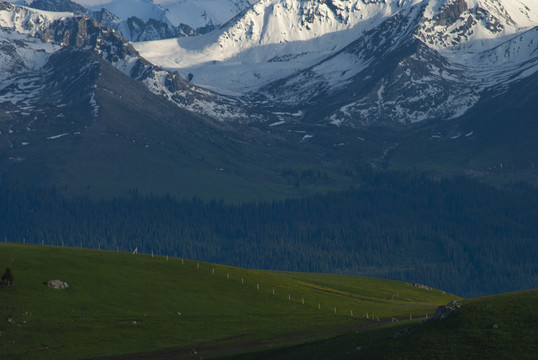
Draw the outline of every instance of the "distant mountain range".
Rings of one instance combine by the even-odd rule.
[[[128,41],[143,41],[173,38],[174,40],[133,44],[142,56],[154,64],[170,70],[177,70],[184,78],[221,93],[239,95],[248,101],[250,107],[262,107],[295,113],[302,112],[308,122],[352,126],[386,124],[406,124],[435,119],[441,120],[458,118],[475,105],[487,91],[500,95],[512,84],[535,73],[538,68],[538,56],[535,41],[538,31],[538,6],[531,1],[510,0],[382,1],[318,1],[262,0],[253,6],[247,1],[227,1],[228,12],[222,11],[219,17],[207,15],[209,9],[215,9],[214,1],[172,3],[173,7],[163,8],[159,2],[139,1],[128,7],[124,1],[113,1],[99,11],[93,12],[70,0],[34,0],[29,6],[48,11],[66,11],[95,18],[103,24],[114,28]],[[197,35],[195,30],[209,26],[221,26],[210,34],[177,40],[174,38]],[[201,24],[195,14],[184,9],[196,7],[208,16],[208,22]],[[230,18],[239,14],[223,26],[226,12]],[[111,10],[121,14],[122,18],[116,17]]]
[[[191,36],[195,34],[208,32],[228,21],[238,13],[250,7],[249,0],[211,0],[170,2],[165,0],[113,0],[100,4],[94,5],[92,1],[50,0],[20,0],[13,3],[42,10],[59,12],[71,12],[78,15],[93,17],[103,24],[116,29],[129,41],[144,41],[171,38],[182,36]]]
[[[69,0],[35,0],[26,7],[0,2],[0,106],[2,122],[1,144],[6,150],[6,168],[27,158],[23,154],[40,128],[44,139],[83,133],[112,113],[119,119],[126,116],[116,110],[128,106],[142,118],[160,118],[147,101],[135,102],[113,94],[139,94],[147,99],[156,97],[164,104],[169,117],[192,119],[192,126],[203,126],[226,140],[231,133],[241,144],[275,144],[292,152],[290,159],[304,153],[304,146],[312,146],[311,154],[326,154],[328,162],[311,156],[310,165],[364,162],[383,167],[416,167],[451,173],[492,174],[509,171],[526,171],[536,178],[534,167],[538,161],[537,136],[538,4],[531,0],[433,0],[335,1],[261,0],[252,5],[247,1],[112,1],[102,6],[85,7]],[[218,157],[236,158],[221,146]],[[263,145],[250,153],[272,152]],[[235,159],[239,169],[245,162]],[[110,88],[99,85],[103,80]]]
[[[538,5],[533,1],[461,0],[437,1],[297,1],[267,0],[259,2],[218,30],[201,37],[135,45],[142,55],[153,63],[179,71],[184,77],[192,73],[192,82],[223,92],[236,92],[262,106],[293,112],[302,111],[307,122],[352,126],[409,124],[431,119],[444,120],[457,118],[477,104],[486,90],[500,95],[514,83],[536,72],[538,65],[537,45]]]

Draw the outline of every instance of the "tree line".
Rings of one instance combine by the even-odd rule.
[[[538,190],[520,182],[500,189],[465,178],[434,180],[423,176],[400,172],[388,173],[364,171],[360,188],[280,201],[229,204],[218,200],[177,199],[169,195],[157,196],[140,194],[133,190],[129,195],[108,200],[94,200],[86,197],[67,199],[54,189],[0,188],[0,236],[6,241],[127,251],[133,251],[183,257],[250,268],[366,275],[421,283],[464,296],[475,296],[537,287],[538,283]]]

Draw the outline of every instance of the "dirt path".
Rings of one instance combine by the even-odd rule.
[[[296,333],[294,334],[286,334],[271,342],[265,342],[252,340],[240,341],[241,335],[233,337],[222,339],[217,342],[199,344],[191,347],[172,348],[148,352],[129,354],[109,356],[93,358],[86,360],[146,360],[150,359],[165,360],[169,359],[180,360],[186,360],[208,358],[223,356],[248,352],[265,350],[280,346],[286,346],[286,343],[304,341],[304,345],[314,342],[309,340],[313,334],[305,333]],[[392,319],[388,318],[338,329],[335,329],[328,332],[328,337],[334,337],[353,332],[381,326],[391,323]],[[425,318],[418,317],[413,320],[420,320]]]

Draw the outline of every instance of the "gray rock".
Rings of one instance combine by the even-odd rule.
[[[459,302],[457,301],[452,301],[445,305],[439,306],[437,309],[433,318],[438,320],[442,319],[446,317],[461,306]]]
[[[47,282],[47,286],[56,289],[65,289],[69,287],[69,284],[60,280],[50,280]]]

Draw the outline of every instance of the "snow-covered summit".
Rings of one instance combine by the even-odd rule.
[[[463,49],[477,51],[491,47],[508,36],[521,32],[538,25],[538,2],[529,0],[430,0],[427,5],[423,20],[417,35],[420,39],[431,47],[437,49],[459,50]]]
[[[191,77],[195,83],[225,92],[242,93],[252,91],[268,83],[314,65],[336,53],[371,29],[395,15],[412,7],[422,8],[422,14],[414,35],[431,48],[437,50],[471,50],[482,51],[493,47],[507,40],[515,34],[525,31],[538,24],[538,2],[531,0],[385,0],[381,1],[359,0],[317,0],[311,1],[289,0],[261,0],[221,28],[201,37],[135,44],[136,48],[151,61],[167,68],[179,71],[182,75]]]
[[[200,37],[135,44],[136,48],[149,60],[167,68],[179,71],[184,76],[191,74],[195,83],[217,89],[222,92],[243,92],[252,90],[266,83],[291,74],[298,70],[312,65],[342,48],[357,38],[363,32],[379,23],[397,11],[421,1],[417,0],[405,1],[389,0],[380,2],[359,0],[344,1],[338,0],[316,0],[312,1],[290,0],[261,0],[219,29]]]
[[[250,112],[303,114],[314,117],[317,122],[344,125],[370,125],[378,122],[407,124],[432,119],[452,119],[460,116],[477,104],[484,95],[496,96],[515,83],[538,72],[538,44],[535,39],[538,28],[538,4],[532,0],[261,0],[247,7],[226,24],[204,35],[118,45],[131,47],[133,54],[112,63],[119,69],[131,76],[139,57],[135,50],[145,59],[141,69],[150,69],[152,75],[141,78],[151,90],[183,106],[190,103],[184,99],[196,93],[193,98],[218,99],[209,89],[222,95],[216,102],[239,105],[222,118],[234,118],[228,115],[242,113],[240,122],[261,118],[245,115]],[[29,21],[33,17],[47,12],[37,12],[25,20],[12,14],[5,22],[14,20],[22,32],[29,33],[47,27],[48,17]],[[132,28],[145,34],[158,33],[165,23],[154,24],[151,31],[142,30],[148,23],[133,22]],[[162,7],[172,4],[163,0],[158,5]],[[240,106],[248,107],[248,112],[238,110]],[[186,0],[172,3],[186,4],[191,2]],[[176,72],[189,81],[183,81]]]
[[[70,4],[71,11],[79,14],[88,15],[83,13],[84,10],[95,13],[101,12],[103,8],[124,22],[130,18],[135,17],[146,22],[152,19],[177,27],[181,25],[186,25],[203,32],[209,31],[220,26],[251,6],[257,0],[98,0],[73,0],[74,5]],[[8,2],[40,8],[46,6],[51,10],[61,7],[65,7],[64,0],[10,0]],[[55,2],[62,3],[57,6]]]
[[[250,7],[254,0],[170,0],[152,0],[157,4],[166,10],[166,17],[173,25],[177,26],[182,23],[190,26],[196,29],[222,25],[243,11]]]
[[[9,3],[0,1],[0,27],[2,28],[15,30],[16,32],[33,36],[38,32],[47,29],[54,21],[74,16],[73,13],[52,12],[27,8],[22,6],[16,6]]]

